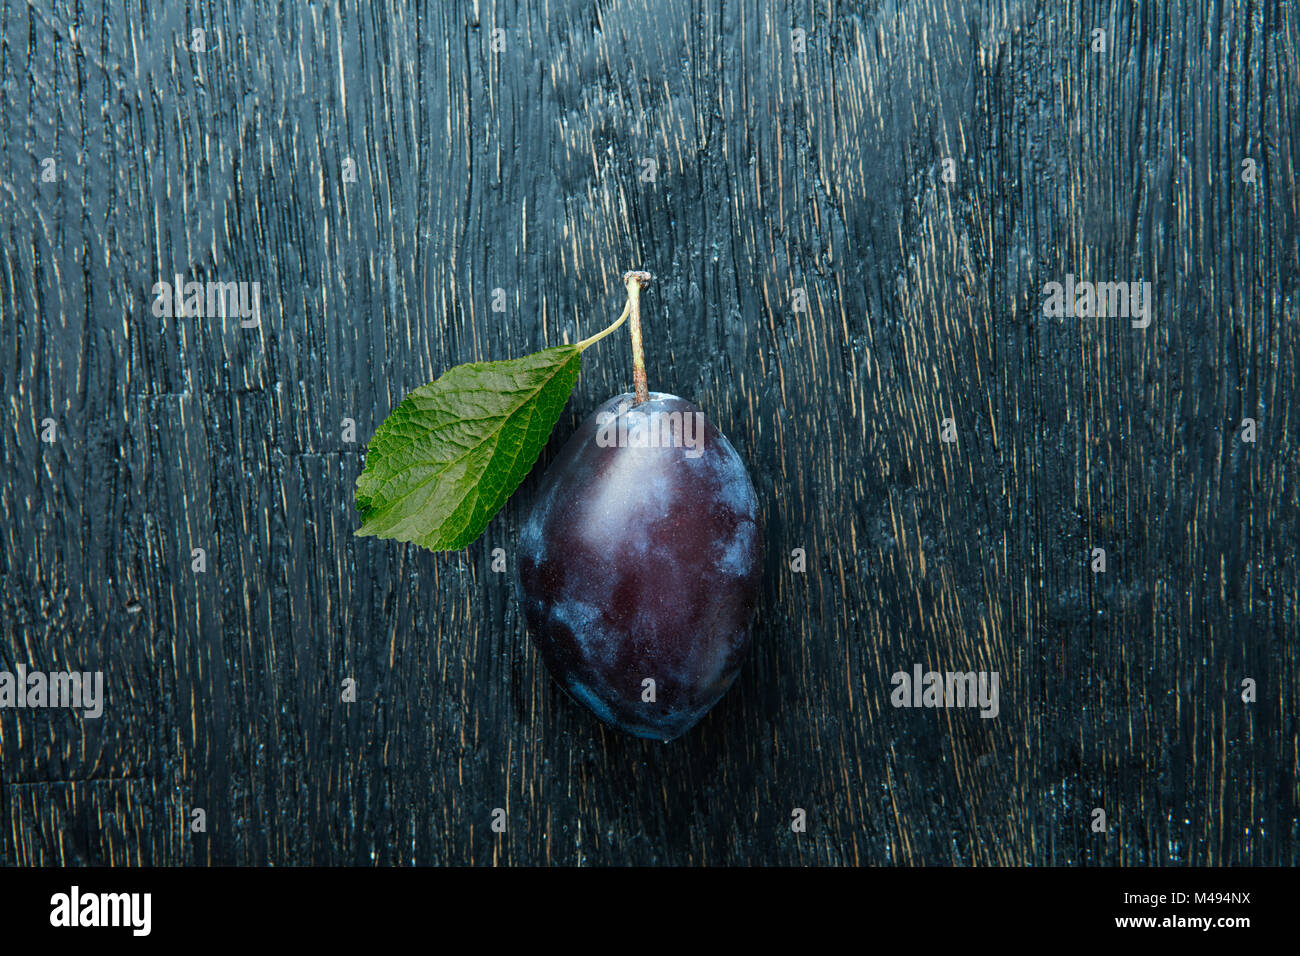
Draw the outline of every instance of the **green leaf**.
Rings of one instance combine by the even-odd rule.
[[[458,550],[475,541],[534,465],[574,387],[581,365],[582,344],[551,348],[513,360],[457,365],[439,378],[409,393],[378,429],[369,447],[364,470],[357,481],[356,504],[364,522],[355,534],[413,542],[430,550]]]

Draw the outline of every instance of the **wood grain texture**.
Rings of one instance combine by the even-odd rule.
[[[1300,311],[1300,20],[1295,3],[919,2],[676,0],[143,4],[127,0],[0,0],[0,382],[4,393],[0,666],[105,671],[108,706],[97,722],[68,711],[0,711],[0,864],[967,864],[1290,864],[1300,863],[1300,747],[1297,743]],[[562,695],[529,643],[509,575],[490,572],[492,548],[511,552],[538,470],[476,544],[454,555],[352,536],[364,441],[407,391],[456,363],[507,357],[592,334],[622,308],[620,273],[636,266],[658,277],[645,298],[649,384],[701,405],[748,461],[764,511],[767,561],[753,652],[734,689],[694,733],[671,746],[618,737]],[[1000,714],[892,708],[890,675],[912,667],[1000,672]],[[1153,283],[1155,323],[1043,316],[1043,286],[1066,277]],[[261,327],[215,318],[154,318],[150,288],[180,272],[187,281],[260,281]],[[582,416],[631,381],[627,347],[611,338],[587,364],[542,466]],[[1089,571],[1091,548],[1107,549],[1107,573]],[[207,810],[207,833],[189,832],[193,807]],[[206,29],[207,53],[187,50],[193,28]],[[344,678],[358,681],[359,701],[340,703]],[[1106,809],[1109,832],[1091,832],[1093,807]],[[191,572],[191,549],[206,549],[208,572]],[[791,832],[792,809],[807,809],[808,832]],[[1258,441],[1241,441],[1243,418],[1258,421]]]

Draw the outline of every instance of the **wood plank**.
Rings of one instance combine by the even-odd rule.
[[[1295,4],[1228,2],[1208,11],[1169,4],[894,2],[545,2],[157,5],[0,3],[0,381],[6,401],[0,496],[0,664],[104,669],[110,707],[99,723],[67,712],[0,711],[0,863],[951,864],[1296,864],[1300,791],[1297,538],[1300,232],[1295,168],[1300,142]],[[695,733],[669,747],[615,736],[562,695],[530,645],[509,575],[491,572],[492,548],[513,549],[540,467],[474,546],[450,556],[353,536],[352,490],[368,437],[406,392],[460,362],[508,357],[592,334],[621,309],[620,274],[635,266],[656,274],[645,301],[650,386],[695,400],[748,462],[764,509],[765,574],[753,652],[735,687]],[[891,706],[891,675],[913,666],[1000,673],[999,716]],[[155,317],[152,288],[180,273],[186,281],[259,282],[260,326],[209,316]],[[1155,321],[1044,316],[1045,284],[1151,281]],[[590,357],[541,466],[593,407],[631,382],[626,346],[611,338]],[[207,811],[205,835],[184,828],[193,807]],[[206,53],[185,48],[193,27],[206,29]],[[1242,679],[1258,681],[1258,701],[1241,702]],[[790,831],[793,809],[807,810],[808,832]],[[488,828],[496,807],[507,810],[506,834]]]

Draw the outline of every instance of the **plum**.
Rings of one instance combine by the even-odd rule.
[[[548,468],[521,535],[518,583],[529,629],[548,670],[567,693],[610,726],[638,737],[671,741],[694,727],[733,683],[748,647],[761,570],[760,521],[755,490],[739,454],[694,404],[673,395],[652,392],[639,404],[630,392],[610,399],[579,427]]]

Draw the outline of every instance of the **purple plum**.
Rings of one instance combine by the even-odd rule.
[[[546,471],[520,539],[519,584],[530,633],[550,672],[569,695],[610,726],[634,736],[667,741],[679,737],[696,725],[732,685],[748,647],[761,572],[760,519],[754,487],[738,453],[694,404],[672,395],[655,393],[638,405],[630,392],[610,399],[578,428]]]

